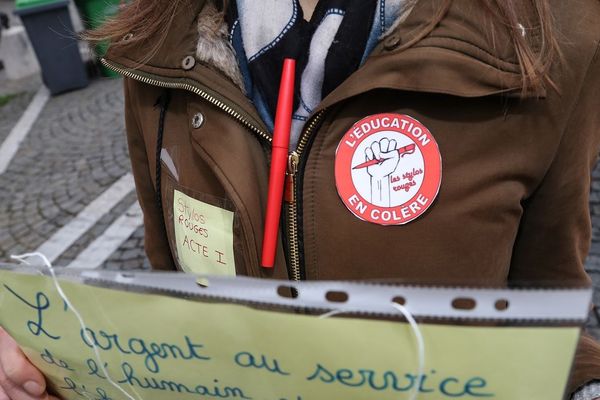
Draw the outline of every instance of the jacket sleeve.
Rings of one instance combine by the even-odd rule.
[[[514,247],[509,277],[511,282],[574,286],[590,286],[590,279],[583,268],[591,241],[591,223],[589,209],[589,195],[592,171],[597,159],[600,141],[600,56],[597,49],[581,87],[578,98],[574,104],[552,163],[538,188],[523,204],[524,209],[520,227]],[[600,380],[600,344],[585,333],[581,338],[576,355],[569,386],[570,394],[592,380]]]
[[[141,83],[136,82],[128,78],[124,78],[125,118],[128,147],[138,199],[143,212],[145,238],[144,239],[146,253],[153,269],[164,270],[175,270],[174,264],[166,234],[163,219],[163,215],[156,202],[156,193],[147,155],[145,139],[137,113],[142,107],[139,100]]]

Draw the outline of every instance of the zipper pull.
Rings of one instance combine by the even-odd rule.
[[[286,178],[284,192],[284,200],[288,203],[293,204],[295,201],[295,177],[297,172],[299,160],[298,154],[294,151],[289,154],[288,158],[288,162],[286,174]]]

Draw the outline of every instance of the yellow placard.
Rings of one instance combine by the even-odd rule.
[[[21,345],[29,358],[40,368],[60,395],[67,399],[119,400],[127,398],[109,383],[100,366],[105,363],[111,378],[134,399],[157,400],[211,399],[220,398],[264,400],[408,399],[414,389],[419,391],[418,399],[457,399],[487,398],[507,400],[534,399],[561,400],[580,329],[572,327],[491,327],[420,325],[425,344],[426,360],[424,374],[419,379],[414,339],[409,327],[402,323],[355,319],[319,319],[315,317],[251,309],[245,306],[195,302],[153,295],[131,293],[62,282],[64,291],[88,327],[83,331],[73,313],[58,295],[50,278],[0,272],[0,323]],[[92,345],[97,346],[101,360],[94,355]]]
[[[186,272],[199,274],[235,276],[235,266],[233,244],[233,233],[234,213],[228,210],[205,203],[186,195],[178,190],[174,190],[173,215],[173,222],[178,260],[181,267]]]

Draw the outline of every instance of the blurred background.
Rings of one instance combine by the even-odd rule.
[[[118,11],[120,0],[83,0],[79,1],[55,0],[0,0],[1,29],[0,44],[0,185],[3,189],[0,193],[0,261],[8,261],[10,255],[43,248],[56,265],[88,265],[92,268],[138,269],[149,267],[143,251],[143,234],[142,223],[131,177],[124,133],[122,83],[120,78],[101,68],[88,44],[76,39],[78,33],[87,28],[93,28]],[[102,54],[104,49],[98,48],[95,53]]]
[[[41,250],[55,265],[72,268],[136,270],[149,268],[143,249],[143,231],[141,213],[136,198],[125,141],[121,79],[100,67],[96,54],[102,55],[106,48],[90,49],[87,43],[76,39],[78,31],[95,27],[117,12],[123,0],[0,0],[0,188],[0,262],[10,262],[10,255]],[[600,307],[600,167],[596,167],[591,185],[590,206],[593,228],[593,241],[586,267],[595,284],[594,303]],[[588,328],[600,339],[600,312],[596,309],[590,313]]]

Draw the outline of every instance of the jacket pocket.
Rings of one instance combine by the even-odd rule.
[[[199,191],[179,184],[170,173],[164,174],[163,209],[165,224],[174,260],[179,268],[185,272],[199,274],[235,276],[238,270],[243,274],[245,270],[243,253],[244,253],[240,221],[234,205],[230,200]]]

